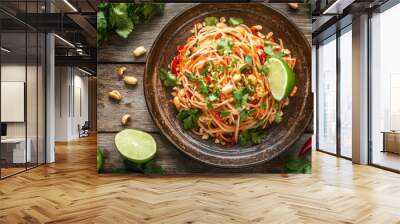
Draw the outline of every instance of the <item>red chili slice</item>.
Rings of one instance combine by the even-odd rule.
[[[256,30],[253,26],[251,29],[252,34],[258,37],[257,31],[258,33],[257,28]]]
[[[254,47],[257,47],[255,48],[261,50],[261,52],[257,51],[257,53],[259,57],[261,64],[264,64],[266,60],[266,55],[264,51],[264,47],[262,45],[258,45]]]
[[[171,63],[171,72],[175,75],[177,75],[177,67],[179,63],[179,55],[178,55],[174,57]]]
[[[192,94],[189,90],[185,90],[187,91],[185,93],[188,98],[191,98]]]
[[[214,111],[213,114],[216,120],[222,123],[223,123],[223,120],[219,113]]]
[[[303,146],[301,150],[299,152],[299,156],[305,156],[310,150],[311,152],[312,146],[312,139],[311,136]]]
[[[220,39],[222,36],[222,35],[223,34],[219,33],[213,38],[216,40]]]
[[[261,64],[264,64],[266,60],[266,55],[264,52],[258,55],[260,60]]]
[[[211,77],[212,76],[208,75],[206,77],[205,75],[205,80],[207,83],[208,84],[212,83],[211,82]]]
[[[176,48],[178,53],[180,53],[184,48],[184,46],[180,45],[178,45],[177,48]]]

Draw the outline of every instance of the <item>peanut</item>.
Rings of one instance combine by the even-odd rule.
[[[138,47],[133,51],[133,53],[135,57],[139,57],[146,53],[148,51],[142,46]]]
[[[180,100],[178,96],[176,96],[173,98],[173,102],[176,108],[179,109],[180,107]]]
[[[232,75],[234,76],[232,77],[234,82],[240,81],[241,79],[241,75],[239,74],[234,74],[236,75]]]
[[[125,72],[127,69],[125,66],[123,66],[117,69],[117,75],[122,78],[123,77]]]
[[[130,120],[131,116],[132,115],[126,114],[122,116],[121,121],[122,125],[126,125]]]
[[[249,74],[248,79],[250,83],[250,84],[254,85],[257,84],[257,80],[255,76],[254,75],[250,75]]]
[[[130,85],[134,85],[137,84],[138,81],[135,77],[131,76],[125,76],[123,79],[125,83],[126,84]]]
[[[233,85],[229,84],[227,84],[223,87],[222,88],[222,93],[227,94],[231,93],[233,90]]]
[[[118,90],[114,90],[110,92],[109,93],[109,97],[117,101],[123,100],[122,99],[123,97],[122,96]]]
[[[262,30],[262,26],[260,25],[254,25],[253,28],[254,28],[258,31]]]
[[[290,8],[295,10],[298,9],[299,6],[298,3],[288,3],[288,4]]]

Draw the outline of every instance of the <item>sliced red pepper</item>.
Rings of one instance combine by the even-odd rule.
[[[219,33],[213,38],[216,40],[220,39],[222,36],[222,35],[223,34]]]
[[[171,72],[175,75],[177,75],[177,67],[179,63],[179,55],[178,55],[174,57],[171,63]]]
[[[187,91],[185,93],[188,98],[191,98],[192,94],[189,90],[185,90]]]
[[[205,76],[205,80],[207,84],[210,84],[212,80],[210,75],[206,75],[208,76]]]
[[[257,53],[258,54],[261,64],[264,64],[266,60],[266,55],[264,51],[264,47],[262,45],[258,45],[257,44],[256,49],[260,49],[261,50],[261,54],[258,50]]]
[[[265,63],[266,59],[266,55],[264,52],[258,55],[260,60],[260,63],[263,64]]]
[[[220,94],[220,100],[223,101],[226,99],[225,95],[224,94]]]
[[[252,27],[251,30],[252,34],[258,37],[258,32],[256,28]]]
[[[180,45],[178,45],[176,49],[179,54],[184,48],[184,46]]]
[[[305,156],[310,150],[311,152],[312,146],[312,139],[311,136],[303,146],[301,150],[299,152],[299,156]]]
[[[223,123],[223,119],[220,115],[219,112],[217,112],[213,111],[214,118],[218,121],[222,123]]]

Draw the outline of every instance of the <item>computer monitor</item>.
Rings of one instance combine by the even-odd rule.
[[[1,123],[1,135],[2,137],[5,136],[3,137],[7,136],[7,124],[5,123]]]

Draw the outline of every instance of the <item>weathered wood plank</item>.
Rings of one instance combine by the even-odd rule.
[[[182,153],[177,149],[163,136],[160,134],[154,133],[151,135],[155,138],[157,145],[157,153],[154,161],[159,165],[163,167],[167,174],[175,174],[179,175],[186,174],[200,174],[233,173],[284,173],[285,171],[284,162],[287,155],[297,154],[300,149],[311,135],[312,134],[305,134],[293,145],[281,155],[270,161],[259,165],[245,168],[235,169],[226,169],[214,167],[204,164],[193,159]],[[98,145],[105,155],[104,168],[104,172],[111,172],[124,167],[123,159],[117,150],[114,143],[114,133],[98,133]]]
[[[101,46],[98,51],[98,59],[101,63],[103,61],[122,62],[145,62],[146,56],[139,57],[137,58],[133,56],[132,52],[136,47],[143,46],[149,51],[155,39],[165,25],[175,16],[181,12],[195,5],[196,4],[190,3],[170,3],[165,5],[165,9],[163,15],[153,18],[149,23],[145,24],[139,24],[127,39],[121,38],[115,35],[109,35],[108,41]]]
[[[123,130],[123,128],[134,128],[150,132],[158,131],[158,129],[153,122],[151,118],[145,102],[143,86],[143,80],[144,64],[119,65],[115,64],[100,64],[98,67],[98,83],[97,100],[98,132],[106,132]],[[120,79],[116,73],[116,69],[122,66],[126,66],[127,68],[126,74],[136,77],[138,80],[138,84],[134,86],[128,86]],[[122,101],[118,103],[108,97],[108,92],[114,90],[118,90],[124,97]],[[120,118],[125,114],[131,114],[131,121],[124,127],[121,124]]]
[[[175,16],[181,12],[195,5],[191,3],[169,3],[171,4],[166,4],[164,14],[153,19],[147,24],[139,24],[128,38],[126,40],[115,35],[110,35],[109,40],[100,47],[98,51],[99,62],[146,62],[146,55],[138,58],[133,57],[132,50],[139,46],[143,46],[149,50],[153,44],[154,40],[165,25]],[[304,5],[300,4],[299,10],[290,10],[286,4],[282,3],[275,3],[269,5],[278,10],[296,24],[305,35],[311,44],[311,17],[307,15],[306,9]]]

